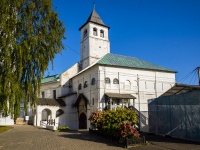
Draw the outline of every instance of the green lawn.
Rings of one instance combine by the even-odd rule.
[[[0,133],[1,133],[8,130],[14,128],[10,126],[0,126]]]

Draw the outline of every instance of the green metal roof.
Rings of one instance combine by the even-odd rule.
[[[117,66],[133,68],[141,69],[154,70],[163,71],[172,72],[176,72],[176,71],[160,66],[144,61],[134,57],[125,56],[114,54],[109,54],[111,53],[107,54],[97,62],[97,64],[104,65]]]
[[[60,74],[58,74],[56,75],[48,76],[42,79],[41,82],[42,83],[52,82],[55,81],[60,78]]]

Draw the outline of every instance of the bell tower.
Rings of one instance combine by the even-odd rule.
[[[110,44],[108,36],[108,29],[109,31],[110,27],[106,26],[101,19],[95,10],[94,8],[87,20],[79,29],[81,32],[80,54],[80,61],[81,69],[83,69],[89,66],[95,62],[108,53],[110,53]]]

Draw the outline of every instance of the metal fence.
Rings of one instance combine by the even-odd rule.
[[[168,136],[179,138],[200,141],[200,91],[198,90],[181,94],[163,97],[158,98],[149,103],[148,108],[149,106],[149,131],[152,133],[164,135],[170,135]]]

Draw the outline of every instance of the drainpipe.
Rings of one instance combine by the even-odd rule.
[[[155,95],[157,99],[157,76],[155,71],[155,86],[154,84],[155,91]]]
[[[141,130],[141,126],[140,113],[141,113],[140,110],[140,94],[139,81],[139,77],[137,73],[137,80],[138,94],[138,98],[139,112],[139,130]]]

